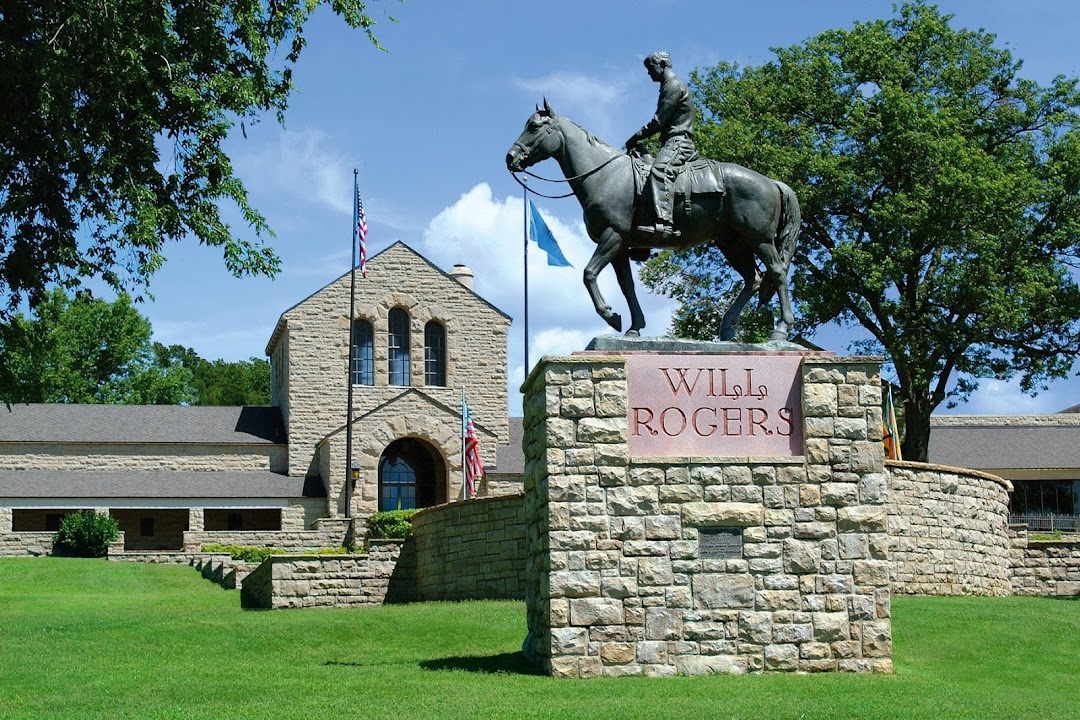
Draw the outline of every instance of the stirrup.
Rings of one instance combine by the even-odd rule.
[[[639,233],[650,236],[656,236],[664,238],[676,238],[682,236],[680,231],[671,226],[659,223],[654,226],[650,225],[638,226],[636,229]]]

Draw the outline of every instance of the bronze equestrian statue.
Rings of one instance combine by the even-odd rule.
[[[756,291],[763,305],[777,295],[780,305],[770,340],[787,341],[793,318],[787,273],[795,251],[801,220],[799,202],[789,186],[739,165],[703,159],[691,161],[675,181],[671,232],[648,227],[647,222],[663,223],[667,218],[639,222],[638,200],[647,176],[659,179],[646,159],[635,157],[607,145],[590,132],[555,113],[545,99],[543,109],[538,107],[505,157],[509,171],[518,172],[548,158],[555,158],[583,209],[586,230],[597,246],[582,275],[597,313],[616,331],[623,329],[621,315],[614,313],[599,291],[597,275],[611,263],[632,315],[627,336],[637,336],[646,323],[636,296],[631,260],[647,259],[651,248],[683,250],[702,245],[716,246],[743,280],[740,292],[724,314],[719,339],[732,340],[740,313]],[[673,144],[667,166],[662,166],[663,179],[684,153],[685,146],[681,120],[666,122],[660,116],[668,104],[665,98],[670,60],[654,54],[645,64],[662,85],[657,117],[631,138],[630,146],[646,133],[659,131],[665,148]],[[684,118],[685,106],[679,102],[675,118]]]

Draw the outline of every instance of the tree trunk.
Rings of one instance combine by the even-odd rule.
[[[903,459],[907,461],[928,462],[928,449],[930,433],[930,422],[931,410],[922,404],[908,399],[904,404],[905,415],[902,448]]]

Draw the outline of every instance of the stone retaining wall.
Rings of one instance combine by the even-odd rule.
[[[0,557],[42,556],[51,554],[54,532],[9,532],[0,534]]]
[[[1012,541],[1011,557],[1012,593],[1018,595],[1063,596],[1080,596],[1080,538],[1056,541],[1031,540],[1026,526],[1010,526]]]
[[[920,463],[888,462],[890,480],[889,531],[892,541],[892,590],[897,593],[929,595],[980,595],[1003,596],[1011,593],[1010,543],[1008,530],[1009,482],[995,476],[975,471]]]
[[[419,600],[504,599],[523,599],[525,590],[525,548],[524,495],[479,498],[464,502],[456,502],[424,510],[413,516],[416,558],[417,596]]]
[[[410,566],[411,562],[398,563],[399,557],[408,553],[411,543],[372,540],[368,555],[339,556],[295,555],[270,557],[244,579],[241,590],[241,605],[246,608],[278,609],[289,608],[375,606],[385,602],[410,600],[416,578],[404,576],[403,569]]]
[[[321,548],[342,547],[350,541],[350,520],[343,518],[325,518],[315,521],[315,530],[252,531],[188,531],[183,533],[184,552],[198,553],[205,544],[214,544],[267,547],[274,547],[289,551],[304,550],[316,550]]]

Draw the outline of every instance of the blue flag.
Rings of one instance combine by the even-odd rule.
[[[547,264],[551,266],[572,267],[571,263],[566,259],[561,250],[551,231],[541,216],[537,208],[531,201],[527,200],[530,209],[529,238],[536,243],[547,255]]]

